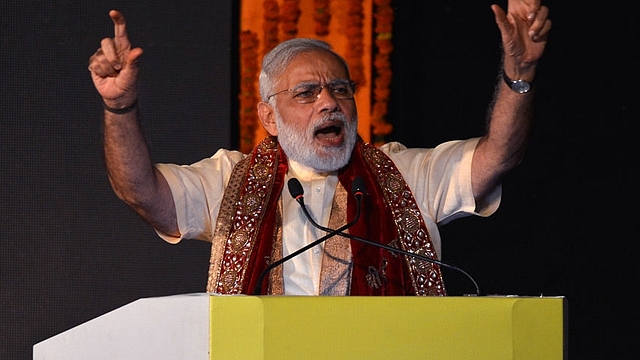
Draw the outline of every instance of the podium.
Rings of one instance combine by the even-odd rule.
[[[330,297],[217,295],[198,293],[140,299],[33,345],[33,360],[102,360],[151,359],[155,360],[258,359],[472,359],[543,359],[566,359],[566,299],[562,297],[520,297],[502,296],[464,297]]]

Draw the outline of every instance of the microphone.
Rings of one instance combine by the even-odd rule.
[[[466,276],[473,284],[476,290],[476,296],[482,296],[482,293],[476,281],[472,276],[462,269],[453,265],[445,263],[439,260],[406,251],[402,249],[393,247],[362,238],[340,231],[330,229],[322,226],[315,222],[304,205],[303,194],[303,190],[301,185],[297,179],[291,178],[288,183],[290,192],[292,196],[300,205],[305,215],[314,227],[333,234],[332,236],[337,235],[345,237],[370,245],[382,248],[392,252],[398,253],[454,270]],[[364,180],[360,177],[356,177],[352,184],[352,191],[358,201],[358,217],[360,214],[360,203],[365,190]]]
[[[357,202],[357,210],[355,218],[350,222],[335,230],[319,227],[324,231],[328,232],[327,234],[290,254],[268,265],[261,273],[252,295],[260,295],[262,290],[262,284],[265,277],[272,269],[300,254],[338,234],[344,234],[343,231],[356,224],[360,217],[361,211],[361,201],[363,196],[363,192],[360,188],[353,185],[352,189]],[[308,213],[304,204],[303,194],[304,192],[301,184],[298,179],[293,178],[288,181],[289,192],[292,196],[303,207],[306,217],[310,219],[310,215]],[[361,178],[359,178],[362,185],[362,190],[364,187],[364,183]],[[313,220],[311,224],[316,224]]]

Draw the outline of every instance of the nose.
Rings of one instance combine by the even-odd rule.
[[[317,96],[317,100],[315,102],[320,112],[324,112],[325,111],[332,112],[340,110],[340,106],[339,102],[331,92],[329,86],[325,85],[321,89]]]

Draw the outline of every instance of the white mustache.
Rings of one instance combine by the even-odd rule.
[[[347,128],[348,124],[348,120],[345,114],[341,113],[331,113],[325,115],[316,121],[313,126],[314,132],[322,128],[325,123],[338,121],[342,123],[343,127]]]

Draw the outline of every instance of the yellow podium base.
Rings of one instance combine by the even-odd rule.
[[[475,360],[523,359],[542,360],[563,359],[565,355],[565,297],[337,297],[217,296],[210,296],[210,359],[217,359],[395,359],[454,359]]]

